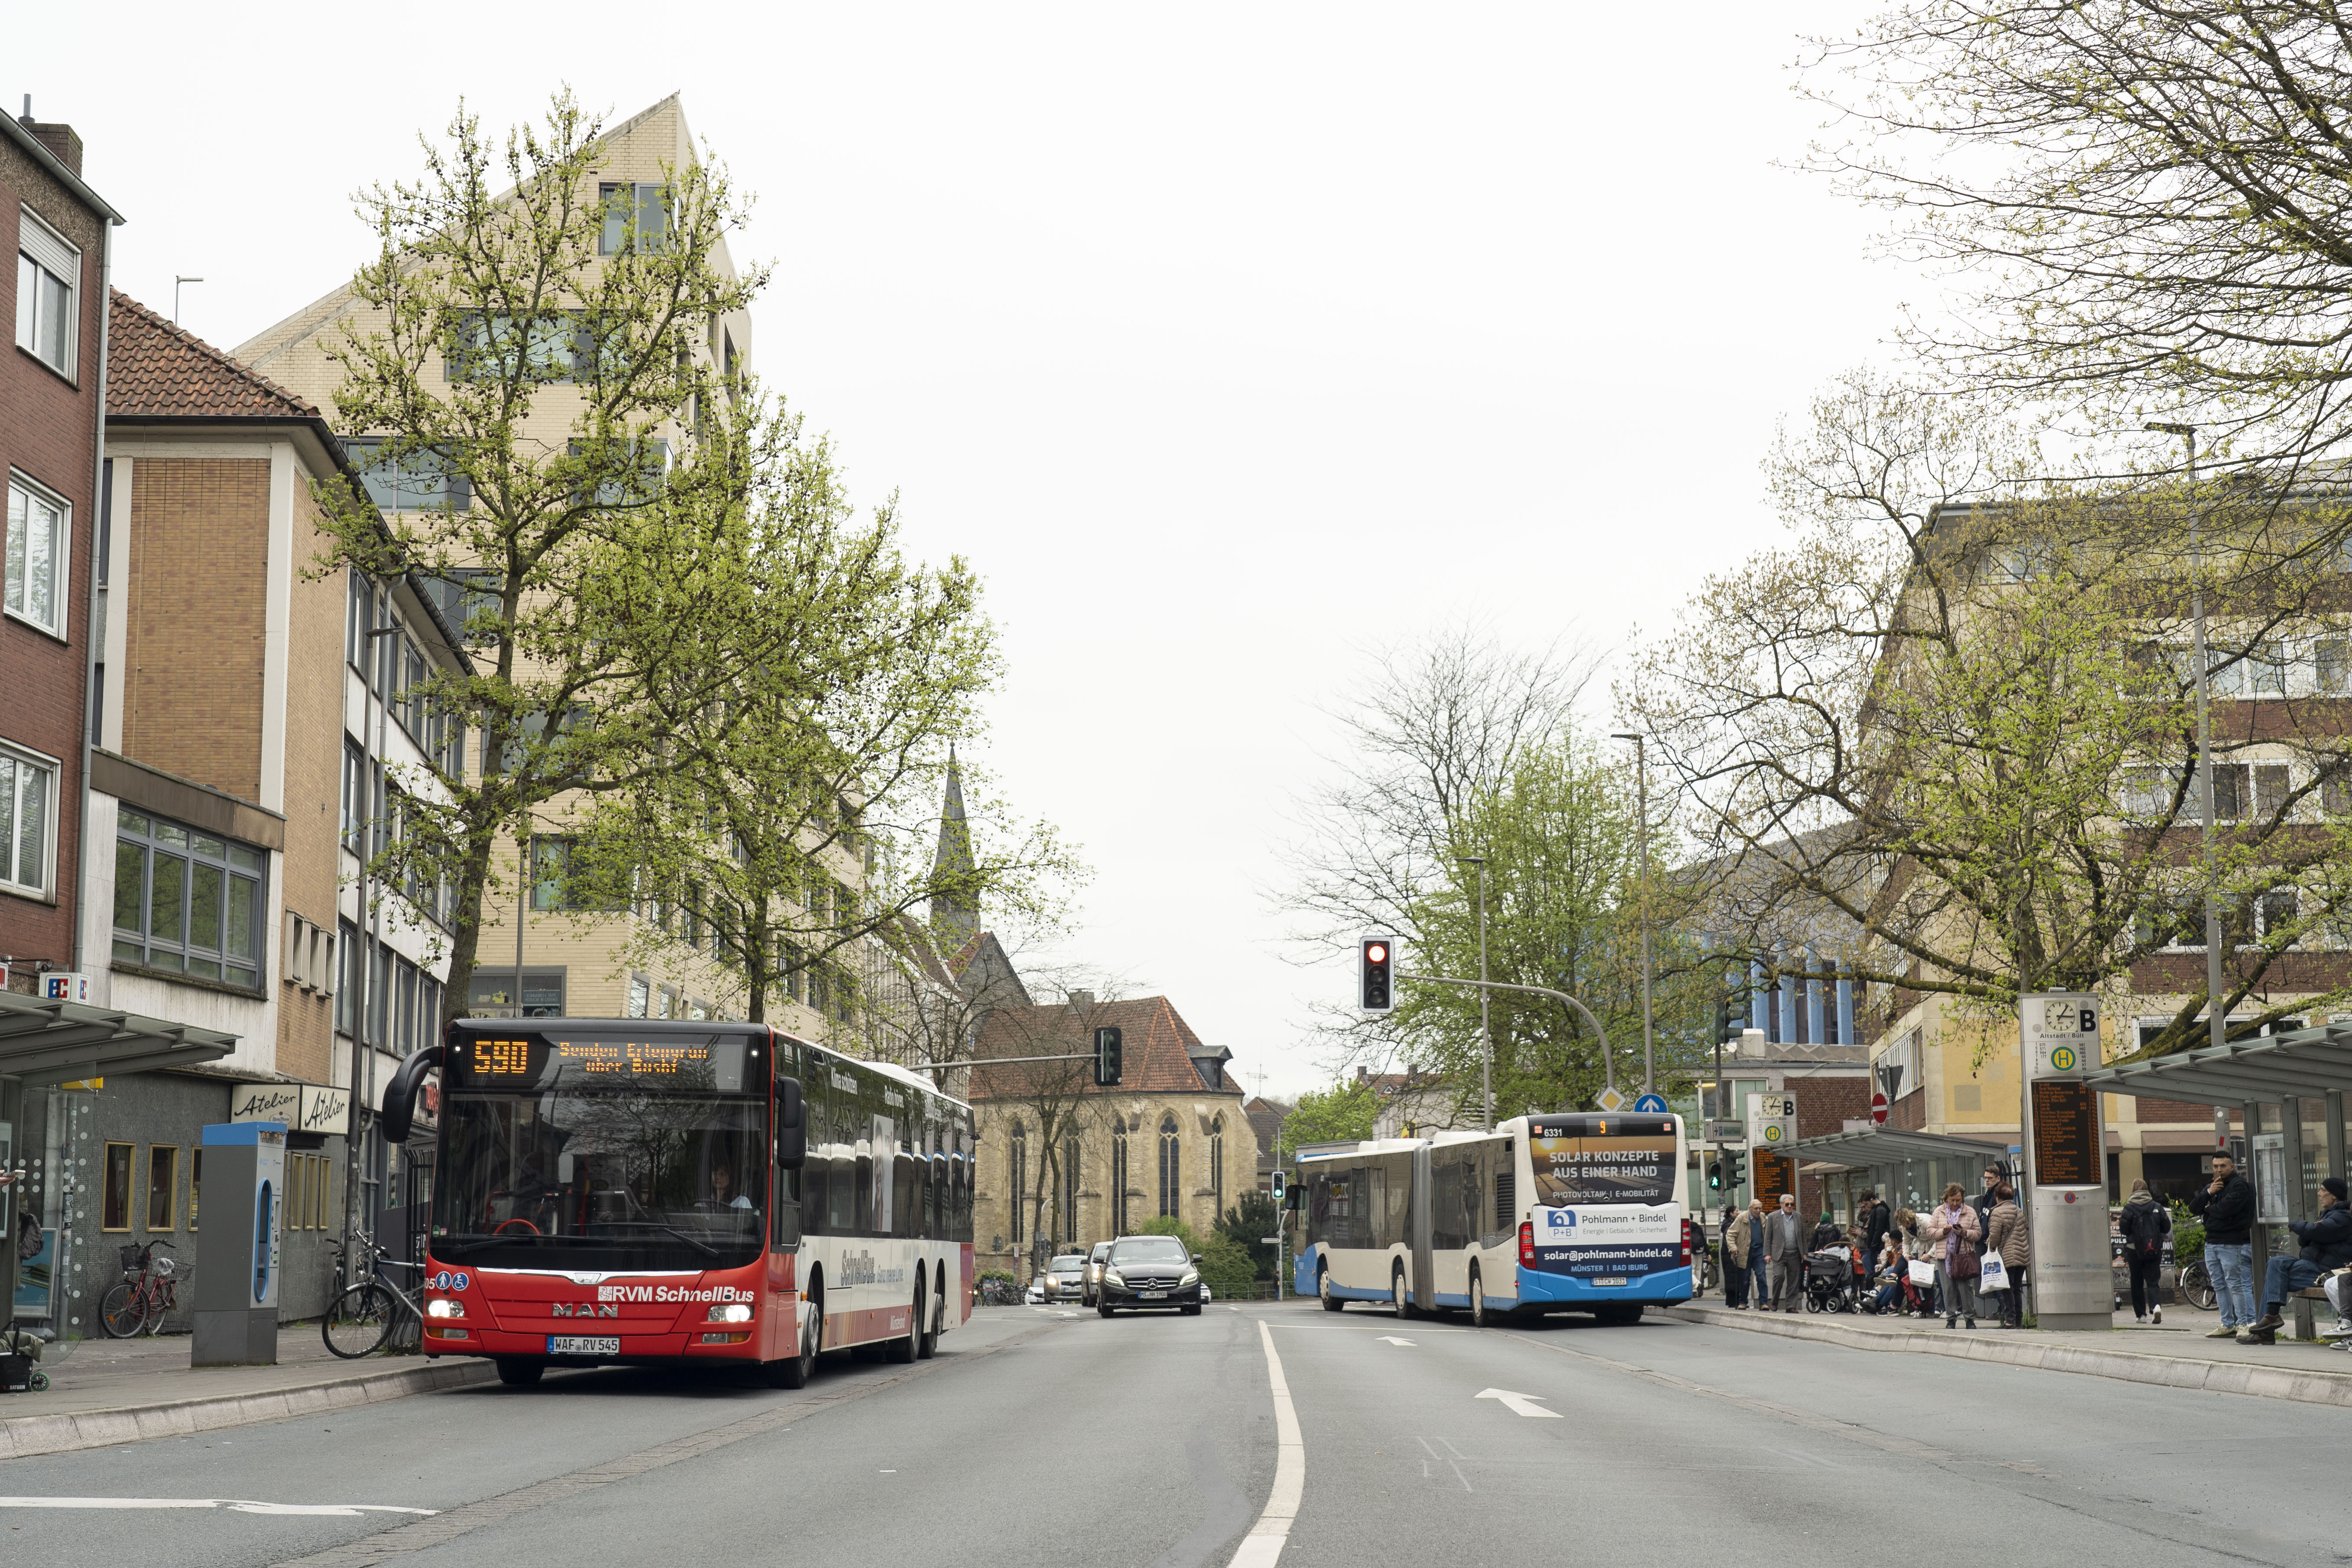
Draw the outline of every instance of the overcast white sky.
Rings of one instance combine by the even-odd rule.
[[[916,551],[967,553],[985,574],[1012,664],[985,757],[1023,807],[1060,823],[1097,868],[1072,955],[1166,994],[1205,1039],[1232,1047],[1245,1082],[1286,1094],[1322,1081],[1307,1007],[1347,990],[1346,966],[1286,963],[1270,900],[1288,806],[1330,749],[1319,707],[1356,678],[1362,647],[1468,614],[1528,645],[1567,635],[1617,648],[1775,530],[1758,469],[1777,418],[1879,345],[1923,280],[1864,256],[1875,220],[1774,163],[1801,153],[1818,117],[1789,90],[1800,32],[1850,30],[1855,0],[1696,7],[1307,5],[460,5],[415,0],[375,9],[115,5],[100,48],[75,7],[39,7],[13,17],[6,103],[80,131],[89,178],[131,221],[118,235],[118,284],[168,313],[175,274],[190,274],[184,323],[226,348],[335,286],[365,253],[349,194],[417,168],[415,132],[441,127],[462,94],[495,126],[534,113],[561,80],[618,119],[682,89],[690,122],[760,199],[745,254],[778,264],[757,322],[758,368],[838,442],[859,494],[898,490]]]

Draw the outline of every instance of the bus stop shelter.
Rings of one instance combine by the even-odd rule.
[[[2345,1090],[2352,1086],[2352,1020],[2098,1068],[2084,1073],[2084,1080],[2099,1092],[2208,1104],[2237,1113],[2242,1124],[2249,1176],[2256,1189],[2261,1221],[2253,1231],[2255,1271],[2259,1279],[2270,1248],[2269,1226],[2312,1216],[2320,1177],[2346,1173]]]
[[[1972,1194],[1988,1162],[2007,1165],[2012,1159],[2008,1143],[1880,1127],[1801,1139],[1792,1148],[1802,1173],[1822,1174],[1832,1211],[1843,1224],[1853,1214],[1853,1194],[1865,1187],[1887,1200],[1891,1207],[1907,1207],[1920,1213],[1935,1202],[1947,1183],[1957,1181]]]

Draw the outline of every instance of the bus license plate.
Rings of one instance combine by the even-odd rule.
[[[1613,1278],[1599,1278],[1592,1280],[1592,1285],[1599,1287],[1615,1287],[1622,1288],[1627,1284],[1627,1279],[1622,1276]]]
[[[618,1337],[559,1336],[550,1335],[547,1343],[547,1353],[553,1355],[578,1355],[619,1354],[620,1345]]]
[[[1149,1289],[1137,1292],[1139,1300],[1165,1300],[1170,1292],[1163,1289]]]

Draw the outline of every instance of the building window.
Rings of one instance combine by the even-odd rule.
[[[260,984],[266,852],[126,808],[119,814],[112,949],[115,959],[258,990]]]
[[[47,894],[52,861],[50,826],[55,818],[57,771],[54,762],[0,748],[0,884],[37,896]]]
[[[1126,1234],[1129,1230],[1128,1216],[1129,1157],[1127,1127],[1123,1118],[1114,1120],[1111,1179],[1112,1212],[1112,1229],[1114,1236]]]
[[[467,510],[471,504],[470,480],[447,458],[437,452],[413,452],[397,460],[379,456],[384,440],[375,437],[345,437],[342,441],[355,467],[359,468],[370,501],[386,511]]]
[[[56,371],[68,377],[74,375],[79,321],[76,299],[81,268],[80,250],[28,209],[20,206],[18,283],[16,296],[16,343]]]
[[[1025,1132],[1021,1122],[1015,1121],[1012,1128],[1008,1144],[1009,1173],[1011,1194],[1011,1235],[1013,1243],[1017,1249],[1024,1238],[1024,1210],[1025,1194],[1026,1147]]]
[[[533,873],[531,906],[534,910],[574,910],[586,907],[575,880],[576,840],[572,837],[535,836],[530,839]]]
[[[191,1150],[191,1169],[188,1194],[187,1229],[192,1232],[198,1230],[203,1150],[200,1146]]]
[[[650,983],[645,976],[633,975],[629,982],[626,1017],[641,1019],[647,1017],[650,1010]]]
[[[106,1146],[101,1197],[101,1229],[107,1231],[129,1231],[131,1226],[134,1144],[109,1142]]]
[[[13,470],[10,475],[6,529],[5,604],[6,613],[62,638],[65,635],[70,509],[67,500]]]
[[[177,1146],[155,1145],[149,1150],[146,1228],[151,1231],[171,1231],[174,1229],[177,1190]]]
[[[517,1016],[517,973],[513,966],[478,968],[471,976],[469,1015],[487,1017]],[[562,968],[525,969],[520,973],[520,1016],[533,1017],[563,1016],[567,971]]]
[[[1080,1236],[1078,1226],[1078,1194],[1081,1187],[1080,1172],[1080,1142],[1075,1136],[1066,1141],[1065,1149],[1061,1233],[1063,1239],[1075,1243]]]
[[[604,183],[599,188],[603,216],[598,253],[609,256],[622,253],[631,237],[630,231],[634,222],[635,249],[651,254],[667,248],[667,206],[666,187],[657,184]]]
[[[1210,1142],[1211,1183],[1214,1203],[1214,1214],[1221,1217],[1224,1211],[1223,1146],[1223,1125],[1221,1114],[1213,1121]]]
[[[1177,1124],[1172,1115],[1164,1113],[1160,1125],[1159,1146],[1159,1215],[1163,1217],[1173,1217],[1179,1215],[1179,1186],[1181,1165]]]

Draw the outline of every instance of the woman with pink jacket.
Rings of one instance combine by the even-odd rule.
[[[1958,1317],[1965,1315],[1969,1328],[1975,1329],[1975,1289],[1978,1275],[1977,1260],[1982,1230],[1976,1212],[1967,1202],[1966,1191],[1957,1183],[1947,1184],[1940,1204],[1921,1219],[1922,1238],[1929,1244],[1944,1300],[1948,1328],[1957,1327]]]

